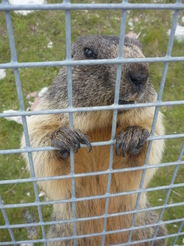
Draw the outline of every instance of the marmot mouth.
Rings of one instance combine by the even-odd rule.
[[[134,104],[135,102],[136,101],[131,101],[119,100],[119,105],[128,104]]]

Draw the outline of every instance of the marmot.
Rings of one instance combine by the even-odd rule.
[[[57,176],[70,174],[70,149],[74,148],[74,165],[76,174],[90,172],[108,170],[110,146],[100,146],[91,148],[91,142],[106,141],[111,140],[111,134],[113,111],[84,112],[73,113],[73,130],[69,129],[69,114],[63,114],[31,116],[28,122],[28,127],[31,147],[53,146],[61,150],[55,151],[32,152],[35,171],[37,177]],[[142,171],[131,171],[132,167],[144,165],[147,148],[147,139],[151,130],[154,108],[136,108],[128,110],[118,109],[115,151],[113,159],[113,169],[130,168],[130,172],[112,173],[111,180],[110,193],[115,193],[139,189]],[[112,105],[114,100],[117,65],[111,64],[103,65],[94,65],[72,66],[73,107],[79,107]],[[128,63],[122,65],[121,83],[119,94],[119,104],[146,103],[156,101],[157,94],[150,80],[149,73],[149,67],[147,63]],[[88,36],[78,38],[76,42],[72,47],[72,60],[95,59],[109,59],[118,57],[119,36]],[[103,215],[105,207],[105,198],[81,201],[76,202],[76,218],[94,216],[93,220],[76,222],[77,235],[102,232],[104,219],[95,219],[95,216]],[[41,110],[66,108],[68,104],[67,77],[67,69],[63,67],[52,85],[40,100],[36,110]],[[75,178],[75,198],[106,194],[108,175],[97,175],[93,176]],[[39,182],[40,187],[45,190],[51,200],[71,199],[71,179],[58,180]],[[138,193],[129,195],[109,197],[108,214],[134,210]],[[138,40],[125,36],[123,56],[127,58],[143,58],[142,45]],[[126,214],[120,216],[108,217],[106,231],[131,227],[133,214]],[[48,238],[73,236],[73,223],[57,224],[51,226],[48,233]],[[67,203],[53,205],[52,220],[64,220],[72,218],[72,203]],[[153,141],[148,164],[155,164],[160,163],[164,147],[164,140]],[[146,212],[139,212],[136,216],[135,226],[142,226],[157,223],[158,215],[152,211]],[[105,235],[105,245],[120,244],[128,241],[129,231],[125,232]],[[153,237],[155,228],[151,226],[133,231],[131,242]],[[101,245],[102,235],[77,239],[77,245],[84,246],[96,246]],[[159,113],[154,136],[164,135],[163,116]],[[147,169],[144,183],[144,189],[148,184],[157,169]],[[149,206],[145,193],[142,193],[139,205],[139,210]],[[62,240],[48,243],[48,245],[73,245],[73,240]],[[163,236],[167,234],[164,225],[159,225],[157,236]],[[154,246],[161,246],[166,244],[166,239],[154,241]],[[78,151],[80,143],[87,144],[89,148],[83,148]],[[149,242],[133,244],[143,246],[150,245]],[[22,141],[22,147],[26,146],[23,136]],[[27,154],[23,154],[28,166]]]

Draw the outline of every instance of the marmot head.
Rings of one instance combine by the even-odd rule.
[[[115,88],[117,69],[117,65],[108,64],[106,65],[93,65],[77,66],[72,68],[72,73],[74,106],[87,106],[108,105],[113,104],[114,100]],[[153,101],[153,88],[150,82],[149,73],[149,67],[147,63],[126,63],[122,65],[121,82],[119,96],[119,104],[136,103]],[[86,37],[78,37],[77,41],[72,48],[72,59],[75,60],[102,59],[110,59],[118,57],[119,41],[119,37],[115,36],[88,36]],[[125,37],[123,57],[128,58],[143,58],[144,56],[142,52],[142,44],[136,39],[130,39],[129,37]]]
[[[115,87],[116,82],[117,66],[116,64],[106,64],[102,65],[88,65],[72,66],[72,90],[73,106],[76,107],[99,106],[110,105],[114,103]],[[119,104],[123,105],[125,104],[132,103],[150,102],[156,100],[156,93],[150,81],[149,74],[149,67],[147,63],[124,63],[122,65],[121,80],[119,96]],[[118,57],[119,41],[119,36],[87,36],[85,37],[78,37],[77,41],[72,46],[72,59],[75,60],[102,59],[110,59]],[[51,104],[55,107],[61,108],[67,106],[68,99],[67,82],[67,75],[66,68],[61,70],[57,78],[56,78],[47,95]],[[128,37],[125,37],[123,56],[126,58],[143,58],[142,47],[141,43],[136,39],[132,39]]]

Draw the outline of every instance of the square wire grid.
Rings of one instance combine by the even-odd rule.
[[[73,239],[75,246],[77,238],[93,236],[102,236],[102,241],[101,245],[104,245],[105,235],[125,231],[130,231],[128,242],[119,245],[133,245],[137,243],[146,242],[150,241],[150,245],[153,246],[154,240],[160,238],[175,237],[172,245],[174,246],[179,235],[184,235],[181,231],[184,224],[184,219],[176,219],[163,222],[161,221],[165,208],[184,205],[184,202],[171,204],[167,205],[172,188],[183,187],[184,183],[174,184],[175,179],[179,166],[184,163],[182,159],[184,151],[184,141],[177,161],[161,164],[157,164],[156,167],[176,166],[175,167],[170,185],[143,189],[143,183],[146,171],[149,167],[153,169],[154,165],[148,167],[148,160],[153,140],[162,139],[183,138],[184,134],[178,134],[155,137],[154,132],[160,106],[176,105],[180,105],[184,104],[184,100],[180,101],[164,102],[161,101],[165,83],[169,62],[178,62],[184,61],[184,57],[171,57],[171,53],[179,14],[179,11],[184,9],[184,5],[182,4],[182,0],[177,0],[175,4],[129,4],[128,0],[124,0],[119,4],[71,4],[69,0],[64,0],[62,4],[26,5],[9,5],[8,0],[2,0],[0,7],[0,11],[4,11],[5,15],[9,40],[11,55],[11,61],[8,63],[0,64],[0,68],[13,68],[19,102],[19,111],[16,113],[0,113],[0,117],[17,116],[22,116],[23,126],[26,142],[26,147],[22,149],[0,150],[0,154],[11,154],[24,152],[28,153],[31,174],[31,178],[25,179],[0,181],[0,185],[17,183],[32,182],[35,194],[35,203],[29,203],[4,205],[0,196],[0,207],[5,221],[5,225],[0,227],[0,229],[8,229],[12,242],[0,242],[0,245],[17,245],[23,243],[44,243],[46,246],[48,241],[60,240],[60,238],[54,239],[46,239],[44,226],[53,224],[71,222],[73,223],[73,236],[62,238],[62,240]],[[34,115],[62,113],[69,113],[69,125],[72,130],[73,126],[73,112],[95,111],[98,110],[113,110],[113,116],[111,140],[107,141],[92,143],[92,146],[97,146],[110,145],[110,150],[109,169],[104,171],[85,173],[86,176],[90,176],[102,174],[108,174],[107,190],[105,195],[80,198],[75,198],[75,178],[84,174],[75,174],[74,169],[74,154],[72,149],[70,153],[71,174],[63,176],[36,178],[35,175],[32,157],[32,152],[36,151],[53,150],[53,147],[31,148],[30,145],[26,119],[26,116]],[[128,172],[128,168],[113,170],[112,167],[117,117],[117,110],[123,107],[118,104],[122,64],[135,62],[164,62],[164,66],[158,95],[157,102],[145,104],[127,105],[123,108],[148,107],[155,106],[155,112],[144,166],[131,168],[132,171],[137,170],[143,170],[140,186],[139,190],[114,194],[110,194],[111,173]],[[16,50],[12,25],[10,11],[13,10],[61,10],[65,11],[66,38],[66,49],[67,53],[66,60],[57,62],[29,62],[19,63],[17,60]],[[114,59],[75,61],[71,61],[71,33],[70,12],[74,9],[122,9],[118,58]],[[146,58],[126,59],[122,58],[126,23],[127,11],[130,9],[166,9],[175,11],[172,24],[166,55],[165,57],[155,58]],[[69,106],[67,109],[26,112],[25,109],[19,73],[19,68],[34,67],[59,66],[67,65],[68,100]],[[93,64],[117,64],[117,72],[114,104],[111,106],[106,106],[79,108],[72,108],[72,78],[71,67],[75,65],[82,65],[84,64],[88,65]],[[80,218],[76,218],[75,209],[75,201],[96,199],[97,198],[106,198],[104,216],[96,216],[95,218],[104,218],[103,231],[99,233],[80,235],[76,235],[76,221],[87,221],[95,217]],[[28,207],[29,206],[37,206],[39,217],[39,223],[30,223],[29,226],[41,226],[42,234],[42,239],[21,241],[16,241],[12,229],[15,228],[28,227],[28,224],[20,224],[10,225],[6,210],[8,208]],[[72,199],[55,201],[40,202],[36,182],[40,181],[58,179],[71,178],[72,186]],[[145,226],[134,227],[136,215],[139,210],[139,212],[162,209],[157,223],[155,224],[156,228],[153,238],[150,239],[131,242],[132,234],[133,230],[145,228]],[[41,209],[41,205],[45,205],[57,203],[65,203],[72,202],[73,218],[69,220],[65,220],[54,222],[44,222]],[[130,194],[138,193],[135,210],[116,214],[108,214],[108,205],[110,197]],[[159,190],[168,189],[163,206],[138,210],[139,203],[141,192]],[[114,216],[122,215],[124,214],[133,214],[133,218],[131,228],[122,229],[111,231],[106,231],[107,218]],[[160,224],[168,224],[174,222],[181,222],[180,226],[176,234],[169,235],[162,237],[156,237],[157,231]]]

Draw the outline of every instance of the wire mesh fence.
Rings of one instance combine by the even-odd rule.
[[[19,103],[19,111],[12,113],[0,113],[0,117],[21,116],[27,146],[23,149],[12,149],[0,150],[1,155],[24,153],[28,153],[31,177],[27,178],[4,180],[0,180],[0,185],[28,183],[32,183],[36,200],[32,202],[9,204],[4,204],[0,197],[0,207],[4,220],[4,224],[0,225],[0,230],[8,230],[11,240],[12,241],[0,240],[0,245],[15,245],[27,243],[42,243],[46,246],[48,242],[59,241],[72,240],[73,245],[78,245],[77,240],[81,238],[96,237],[101,235],[101,245],[105,245],[105,235],[125,232],[129,232],[129,236],[127,242],[121,243],[115,245],[143,245],[144,242],[149,242],[151,246],[155,245],[156,240],[164,238],[173,238],[171,245],[175,246],[179,236],[184,236],[183,230],[184,218],[178,218],[162,221],[163,216],[165,209],[170,208],[176,209],[180,206],[184,206],[184,202],[168,203],[172,189],[184,187],[184,183],[174,183],[180,166],[184,164],[183,156],[184,150],[184,141],[181,147],[180,153],[176,161],[169,162],[148,166],[148,161],[153,141],[164,139],[180,139],[184,138],[184,133],[159,136],[154,136],[155,129],[160,108],[164,106],[184,105],[184,100],[176,101],[166,101],[162,102],[162,97],[169,65],[170,62],[184,62],[184,56],[171,56],[175,33],[178,21],[179,14],[184,8],[181,0],[177,0],[175,4],[144,4],[130,3],[126,0],[121,3],[101,4],[92,3],[88,4],[81,3],[77,4],[65,0],[60,4],[26,5],[10,5],[7,0],[2,0],[0,7],[0,11],[4,11],[6,22],[12,61],[0,64],[0,69],[13,69]],[[70,149],[70,160],[71,170],[69,174],[61,176],[36,177],[33,163],[32,152],[47,151],[55,149],[49,146],[37,148],[31,148],[30,143],[26,118],[27,116],[36,115],[61,114],[59,113],[69,114],[69,127],[73,130],[73,113],[80,112],[91,112],[93,111],[113,111],[111,139],[109,141],[93,142],[91,146],[110,146],[109,165],[107,170],[83,173],[75,173],[74,151]],[[66,59],[62,61],[38,62],[18,62],[15,43],[12,23],[11,12],[16,10],[56,10],[65,12]],[[71,60],[71,10],[97,10],[106,9],[111,10],[117,9],[122,11],[121,20],[118,57],[114,59],[86,60]],[[166,55],[164,57],[144,58],[123,58],[124,43],[127,15],[127,10],[173,10],[174,12]],[[113,169],[113,161],[118,109],[146,108],[144,107],[155,107],[153,121],[144,165],[128,168]],[[26,111],[25,109],[19,70],[21,68],[52,67],[55,66],[67,66],[68,102],[68,107],[59,109],[36,111]],[[72,104],[72,66],[93,65],[100,65],[103,64],[117,64],[117,70],[114,104],[109,106],[82,107],[74,108]],[[158,97],[156,102],[121,105],[118,104],[121,79],[122,64],[135,63],[141,62],[154,63],[163,62],[164,65],[158,93]],[[37,184],[38,181],[51,181],[56,179],[61,180],[71,179],[71,198],[67,199],[43,201],[40,200]],[[100,175],[107,175],[107,185],[105,194],[96,195],[84,197],[76,197],[75,190],[75,179],[82,177],[90,177]],[[116,173],[123,173],[137,171],[142,170],[141,182],[138,190],[134,190],[115,193],[110,193],[112,175]],[[145,188],[143,187],[146,171],[155,168],[172,167],[174,167],[170,183],[161,186]],[[65,204],[72,203],[72,218],[58,221],[45,221],[42,210],[42,206],[57,204]],[[105,199],[104,215],[102,215],[79,218],[76,215],[76,202],[93,200],[95,199]],[[36,222],[11,224],[6,212],[7,209],[26,208],[28,207],[37,207],[39,221]],[[108,213],[109,199],[116,197],[129,195],[132,194],[138,194],[134,211],[127,211],[116,213]],[[163,205],[160,206],[150,207],[140,209],[139,204],[142,193],[160,190],[167,190]],[[73,235],[54,238],[47,238],[45,228],[47,226],[55,224],[66,224],[73,223]],[[77,223],[83,221],[100,220],[103,219],[103,230],[100,232],[78,235],[77,231]],[[41,228],[41,238],[22,240],[15,238],[13,229],[37,226]],[[133,214],[130,228],[122,228],[111,230],[106,230],[107,224],[107,220],[110,218],[129,214]],[[138,213],[154,210],[160,210],[158,221],[152,224],[136,226],[136,217]],[[155,230],[152,238],[145,239],[136,241],[132,239],[133,231],[148,227],[154,226]],[[160,225],[170,225],[174,223],[179,223],[177,231],[178,232],[159,237],[157,233]],[[86,147],[82,143],[81,147]]]

